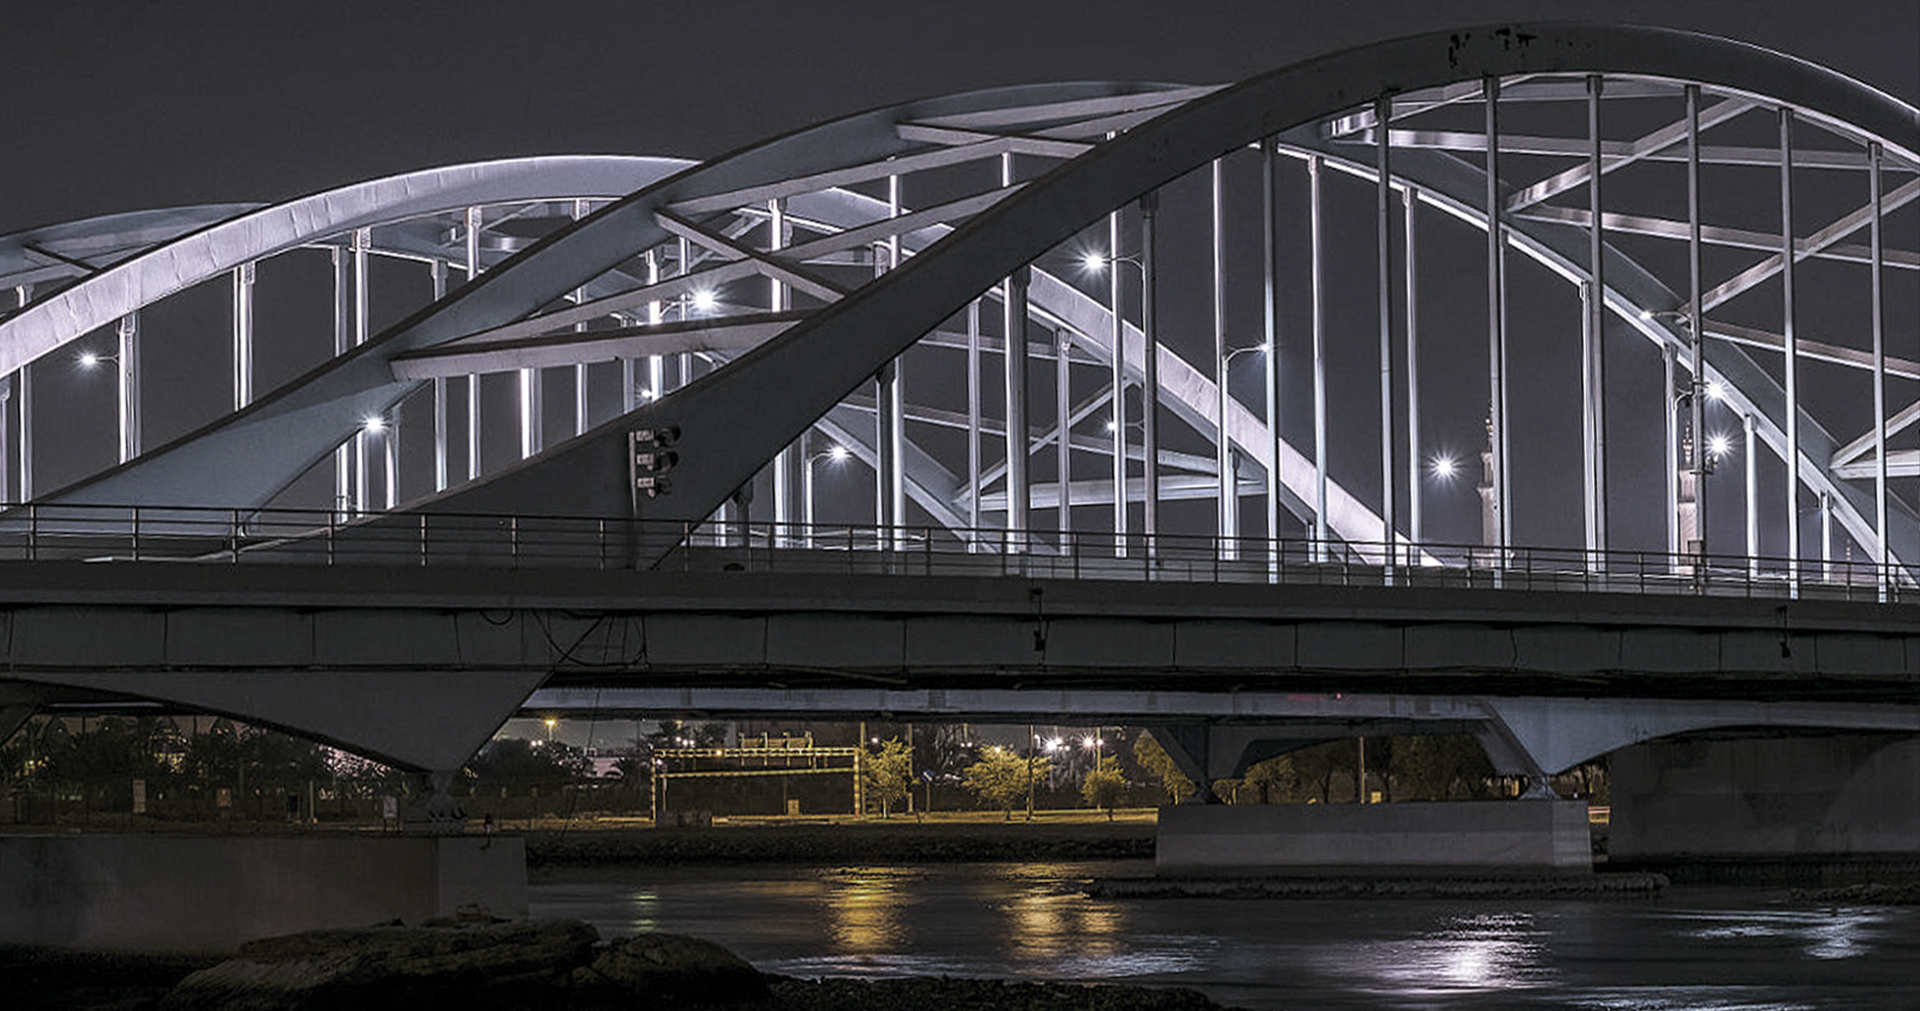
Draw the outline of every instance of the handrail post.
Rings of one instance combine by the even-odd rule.
[[[419,534],[418,538],[419,560],[419,565],[425,567],[428,563],[428,520],[426,512],[421,512],[419,516]]]
[[[230,510],[229,534],[230,548],[230,564],[238,564],[238,547],[239,527],[238,508]]]
[[[603,517],[597,521],[599,556],[599,570],[604,571],[606,567],[607,555],[606,522]]]
[[[327,513],[326,556],[326,564],[331,567],[335,562],[335,530],[338,513],[330,509]]]
[[[135,505],[131,507],[131,546],[132,560],[136,562],[140,561],[140,506]]]
[[[509,516],[510,550],[510,567],[517,570],[519,558],[519,544],[518,515]]]

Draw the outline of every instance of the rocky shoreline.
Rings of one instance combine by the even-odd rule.
[[[0,947],[0,1005],[15,1011],[414,1011],[420,1008],[457,1007],[467,1011],[662,1011],[685,1008],[718,1011],[884,1011],[910,1006],[923,1011],[1226,1011],[1196,991],[1106,984],[1093,985],[940,978],[806,980],[763,973],[712,941],[661,933],[644,933],[603,942],[590,924],[568,920],[498,920],[475,908],[459,916],[412,926],[393,924],[357,929],[315,931],[249,942],[234,957],[218,961],[174,956],[95,955]]]

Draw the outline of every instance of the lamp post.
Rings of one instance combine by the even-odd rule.
[[[134,370],[138,355],[136,317],[129,315],[121,320],[118,329],[118,353],[109,355],[84,350],[77,357],[77,363],[83,371],[93,372],[104,363],[114,363],[117,413],[118,461],[125,463],[140,453],[140,442],[137,377]]]
[[[1228,415],[1233,399],[1229,391],[1230,366],[1233,360],[1243,354],[1268,351],[1269,345],[1263,342],[1257,345],[1223,350],[1216,377],[1217,445],[1219,538],[1216,553],[1222,560],[1238,559],[1239,520],[1237,468],[1238,451],[1234,449],[1228,434]]]
[[[375,415],[366,419],[362,426],[367,435],[380,435],[383,445],[383,492],[385,510],[392,511],[397,504],[399,422]],[[365,490],[363,486],[357,494],[359,511],[365,512]],[[363,468],[359,476],[364,487],[366,475]]]
[[[1143,379],[1141,389],[1144,496],[1143,501],[1143,531],[1150,554],[1157,529],[1159,486],[1157,411],[1159,387],[1155,278],[1152,259],[1154,218],[1157,200],[1147,199],[1142,202],[1142,250],[1138,257],[1091,250],[1082,257],[1082,268],[1089,273],[1102,274],[1110,264],[1129,263],[1140,271],[1142,287]],[[1109,275],[1111,376],[1116,419],[1124,418],[1124,321],[1121,308],[1118,270]],[[1125,426],[1117,423],[1110,431],[1112,438],[1116,555],[1124,557],[1126,550],[1127,507]],[[1117,219],[1110,222],[1109,241],[1112,248],[1118,248]]]
[[[811,550],[815,544],[814,534],[815,514],[815,464],[824,459],[833,461],[837,463],[845,460],[851,455],[844,446],[834,445],[827,450],[812,455],[806,459],[803,468],[803,519],[805,528],[804,545]]]

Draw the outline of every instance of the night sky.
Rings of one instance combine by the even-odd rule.
[[[1339,48],[1421,31],[1505,20],[1588,20],[1665,25],[1733,36],[1832,66],[1913,103],[1920,100],[1920,5],[1908,0],[1574,2],[1570,0],[1373,0],[1345,5],[1272,0],[1037,2],[1032,0],[752,2],[618,2],[607,0],[274,3],[96,0],[82,4],[13,4],[0,26],[0,80],[10,101],[0,128],[0,232],[116,211],[204,202],[274,200],[403,170],[475,159],[556,152],[660,154],[702,158],[847,112],[921,96],[1013,83],[1095,78],[1224,83]]]

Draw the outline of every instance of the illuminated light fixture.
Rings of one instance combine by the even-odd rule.
[[[703,312],[710,311],[717,305],[717,295],[710,289],[701,289],[694,292],[692,296],[692,303],[694,310]]]
[[[91,369],[99,365],[102,360],[101,356],[95,352],[87,351],[80,354],[78,358],[78,362],[82,367]]]
[[[643,388],[637,393],[642,400],[651,401],[657,398],[657,394],[652,388]]]
[[[1431,473],[1434,477],[1444,480],[1450,480],[1456,475],[1458,468],[1457,462],[1453,457],[1446,455],[1440,455],[1433,458],[1429,467]]]
[[[1086,253],[1082,259],[1082,267],[1089,272],[1098,273],[1104,270],[1107,262],[1106,258],[1102,253],[1095,251]]]
[[[365,419],[363,426],[366,431],[372,433],[376,433],[384,431],[386,427],[386,423],[383,418],[376,416]]]
[[[1726,434],[1713,434],[1709,436],[1707,445],[1709,454],[1716,458],[1724,457],[1730,453],[1732,446],[1731,441]]]
[[[1117,421],[1110,419],[1105,422],[1105,430],[1109,433],[1115,432],[1119,427]]]
[[[835,445],[828,452],[829,458],[834,461],[844,461],[850,455],[848,450],[844,446]]]
[[[1719,402],[1723,402],[1726,398],[1726,388],[1720,381],[1714,380],[1706,383],[1705,390],[1708,397],[1713,400]]]

